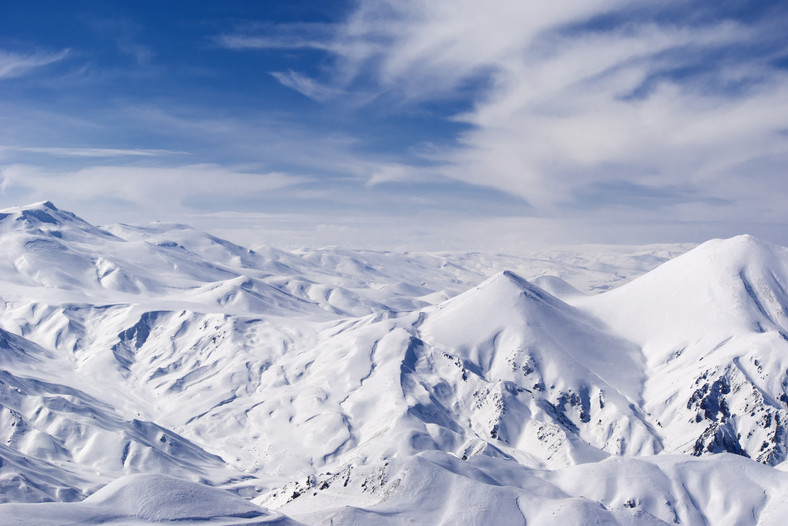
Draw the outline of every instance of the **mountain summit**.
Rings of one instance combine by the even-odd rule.
[[[0,518],[9,523],[51,518],[54,511],[84,522],[150,522],[164,517],[189,523],[295,523],[279,512],[305,524],[567,523],[654,524],[698,523],[779,524],[783,517],[788,475],[774,467],[788,458],[788,250],[748,236],[710,241],[606,293],[585,295],[544,271],[566,261],[471,254],[397,254],[334,249],[288,252],[268,247],[257,252],[183,225],[163,224],[98,228],[47,202],[0,211],[0,501]],[[190,506],[188,499],[206,499],[208,505]],[[613,269],[606,286],[621,280]]]
[[[714,338],[723,339],[739,332],[766,332],[775,330],[788,333],[788,317],[785,306],[788,302],[788,250],[747,235],[724,240],[712,240],[668,262],[651,272],[608,293],[588,299],[586,303],[594,305],[594,311],[620,332],[650,347],[669,347],[684,342]]]
[[[89,240],[91,236],[101,239],[113,238],[112,235],[91,225],[71,212],[58,209],[51,201],[45,201],[25,206],[9,208],[0,210],[0,227],[6,235],[12,232],[46,235],[61,239],[65,236],[70,240],[83,242]]]
[[[730,239],[709,241],[632,282],[608,293],[579,300],[576,305],[603,320],[618,333],[641,346],[648,365],[645,391],[646,409],[656,416],[665,430],[667,449],[696,454],[725,451],[740,454],[771,464],[782,462],[788,454],[786,429],[788,422],[788,298],[788,250],[749,236],[740,236]]]

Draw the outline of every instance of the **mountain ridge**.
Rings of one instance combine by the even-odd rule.
[[[504,256],[377,253],[338,249],[292,252],[269,248],[257,252],[181,225],[117,226],[99,229],[48,202],[0,211],[0,245],[10,257],[0,263],[0,460],[0,490],[12,501],[80,500],[116,478],[136,473],[158,473],[215,486],[308,523],[414,521],[419,523],[564,520],[574,524],[589,517],[624,524],[719,521],[754,523],[749,508],[776,520],[788,482],[776,466],[788,456],[788,342],[785,338],[788,272],[788,250],[748,237],[711,241],[622,285],[617,269],[605,274],[609,292],[584,294],[560,277],[545,277],[547,268],[568,268],[564,276],[591,275],[586,284],[599,283],[602,265],[590,255],[573,266],[558,260]],[[715,510],[698,479],[720,485],[725,473],[738,469],[745,473],[735,508]],[[664,261],[635,251],[629,268]],[[658,478],[653,494],[636,478],[644,473]],[[0,504],[0,516],[14,516],[26,509]],[[599,477],[601,488],[585,486],[578,479]]]

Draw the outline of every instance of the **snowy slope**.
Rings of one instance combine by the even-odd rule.
[[[753,524],[776,526],[784,524],[788,506],[788,474],[738,456],[728,454],[701,458],[667,455],[640,457],[610,457],[604,460],[550,471],[530,469],[506,460],[482,456],[464,461],[442,452],[432,451],[392,461],[387,465],[352,473],[349,478],[340,477],[315,480],[310,488],[301,487],[302,495],[282,507],[281,511],[306,524],[407,524],[424,525],[441,524],[584,525]]]
[[[604,332],[597,322],[511,272],[504,272],[489,279],[474,289],[440,305],[426,315],[419,328],[422,338],[432,346],[459,358],[468,376],[477,376],[481,381],[474,391],[474,401],[468,407],[483,407],[491,427],[490,435],[523,451],[537,451],[542,448],[555,449],[547,458],[557,462],[557,453],[578,442],[615,454],[652,454],[661,451],[659,437],[635,407],[640,403],[644,370],[639,349],[625,341]],[[581,452],[561,451],[564,463],[583,462],[584,458]],[[489,408],[491,399],[498,399],[495,409]]]
[[[5,525],[14,525],[107,524],[127,525],[158,524],[165,522],[175,522],[186,525],[197,524],[228,525],[293,525],[297,523],[277,513],[262,509],[237,496],[205,485],[187,482],[169,476],[150,474],[137,474],[119,478],[79,503],[13,504],[0,505],[0,522]]]
[[[788,316],[785,309],[788,304],[788,251],[748,236],[740,236],[726,240],[712,240],[634,281],[608,293],[579,300],[578,305],[606,321],[615,331],[641,346],[648,365],[648,378],[644,395],[646,408],[665,428],[666,450],[694,454],[725,451],[746,455],[760,462],[775,464],[786,460],[786,426],[788,420]]]
[[[49,500],[76,500],[90,493],[102,484],[124,474],[150,471],[206,481],[224,482],[231,476],[221,458],[209,453],[175,433],[149,420],[136,418],[116,402],[124,396],[123,390],[115,388],[98,378],[94,379],[74,373],[68,359],[46,350],[24,338],[0,330],[0,351],[3,359],[0,374],[0,424],[2,444],[8,455],[0,468],[0,498],[3,502]]]
[[[328,248],[286,252],[268,246],[251,250],[180,224],[96,227],[46,201],[0,212],[0,399],[0,523],[24,523],[25,516],[57,525],[60,516],[83,522],[144,523],[166,520],[219,523],[287,523],[290,519],[266,510],[276,509],[306,524],[495,523],[776,524],[786,509],[786,478],[775,466],[787,457],[788,250],[748,237],[712,241],[673,259],[685,246],[625,248],[588,247],[519,256],[478,254],[399,254]]]

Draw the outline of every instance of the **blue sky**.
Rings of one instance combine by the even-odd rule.
[[[693,241],[748,232],[788,245],[788,36],[788,8],[784,2],[685,2],[635,3],[612,0],[547,2],[443,0],[380,2],[55,1],[4,2],[0,23],[0,207],[48,199],[96,223],[161,220],[187,222],[251,245],[267,242],[285,246],[333,244],[378,248],[515,250],[532,244]]]

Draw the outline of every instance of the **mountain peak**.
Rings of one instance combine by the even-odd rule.
[[[42,202],[35,203],[30,207],[38,207],[47,208],[54,211],[58,211],[58,209],[51,201],[47,200]]]
[[[59,239],[72,238],[89,239],[93,238],[100,239],[115,238],[115,236],[89,223],[71,212],[57,208],[51,201],[47,200],[25,205],[12,207],[0,210],[0,226],[5,232],[16,231],[28,235],[54,237]]]
[[[530,299],[539,302],[544,302],[552,305],[553,307],[562,308],[567,305],[547,291],[510,270],[505,270],[479,285],[479,290],[488,287],[496,289],[497,293],[501,293],[507,288],[518,296],[524,296]],[[503,289],[494,283],[507,284]]]
[[[57,224],[66,218],[77,218],[73,214],[59,210],[52,202],[47,200],[26,205],[7,208],[0,211],[1,216],[0,219],[5,219],[12,216],[18,221],[24,221],[30,223],[40,223]]]
[[[788,315],[784,307],[788,302],[788,250],[750,235],[742,235],[731,238],[710,240],[633,281],[602,295],[581,300],[583,304],[627,337],[642,344],[647,342],[669,353],[677,346],[703,339],[721,340],[740,331],[747,333],[773,330],[788,331]]]
[[[487,281],[504,280],[514,285],[516,289],[532,291],[535,289],[540,290],[533,284],[521,276],[510,270],[505,270],[492,277]]]
[[[779,247],[754,236],[748,234],[744,234],[725,239],[714,239],[706,242],[700,245],[686,254],[702,254],[706,252],[714,252],[717,257],[722,257],[728,261],[750,258],[756,255],[773,254]]]
[[[510,318],[511,323],[515,319],[520,320],[533,309],[542,309],[545,304],[554,309],[571,309],[570,307],[544,290],[510,270],[505,270],[492,276],[475,287],[441,304],[440,310],[444,312],[474,310],[479,312],[469,317],[477,323],[482,319],[491,318],[491,322],[497,323],[504,318]]]
[[[7,208],[0,210],[0,212],[9,214],[27,211],[46,210],[54,212],[59,212],[60,210],[56,207],[52,201],[46,200],[23,205],[19,205]]]

